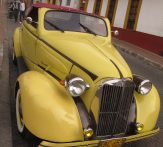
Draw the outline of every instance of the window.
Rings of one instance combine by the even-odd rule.
[[[109,18],[110,23],[112,23],[113,16],[116,2],[116,0],[111,0],[110,3],[108,15],[108,20]]]
[[[69,6],[70,6],[71,0],[67,0],[67,1],[66,5]]]
[[[86,4],[88,0],[87,1],[85,0],[80,0],[80,10],[84,10]]]
[[[107,36],[107,28],[105,23],[103,19],[96,17],[88,15],[77,13],[68,12],[56,11],[48,11],[45,16],[44,21],[44,26],[46,30],[57,31],[67,31],[78,32],[96,34],[102,36]]]
[[[136,18],[139,4],[140,2],[140,0],[132,0],[129,14],[127,26],[127,29],[132,29],[133,31],[134,27]]]
[[[31,24],[32,26],[36,28],[37,27],[37,23],[35,22],[38,22],[38,8],[33,7],[32,9],[31,7],[31,11],[30,11],[28,15],[27,13],[27,17],[31,17],[33,21]]]
[[[25,17],[27,17],[31,11],[33,7],[31,6],[32,7],[28,7],[25,12]]]
[[[55,5],[56,4],[56,0],[53,0],[52,3],[53,4]]]
[[[55,0],[55,5],[61,6],[62,2],[62,0]]]
[[[101,0],[96,0],[95,13],[96,14],[98,15],[100,12],[99,13],[100,9]]]

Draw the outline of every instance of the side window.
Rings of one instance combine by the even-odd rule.
[[[31,17],[33,21],[31,24],[33,27],[37,28],[38,16],[38,8],[33,7],[31,11],[30,11],[26,17]]]
[[[67,0],[67,1],[66,5],[69,6],[70,6],[71,2],[71,0]]]
[[[25,18],[28,16],[31,11],[33,7],[32,6],[28,7],[25,11]]]

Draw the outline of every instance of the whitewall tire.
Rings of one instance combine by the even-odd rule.
[[[16,56],[14,50],[13,51],[12,56],[12,60],[15,65],[17,65],[17,61]]]
[[[20,93],[20,89],[17,90],[16,99],[16,118],[17,126],[19,133],[23,133],[25,126],[24,125],[22,113],[21,97]]]
[[[25,125],[23,118],[22,108],[21,93],[21,92],[19,87],[18,90],[16,92],[16,119],[17,127],[18,131],[22,137],[28,140],[32,140],[36,138],[34,135],[29,132]]]

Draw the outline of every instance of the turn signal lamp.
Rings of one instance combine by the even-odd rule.
[[[90,128],[86,129],[84,129],[84,135],[86,139],[87,137],[87,139],[91,137],[92,137],[93,133],[94,133],[92,129]]]
[[[136,128],[137,132],[141,132],[144,128],[144,125],[141,123],[136,123]]]
[[[60,80],[59,82],[63,87],[65,84],[65,80]]]

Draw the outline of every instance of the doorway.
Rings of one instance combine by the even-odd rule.
[[[95,8],[94,12],[96,15],[100,15],[100,11],[102,4],[102,0],[96,0],[95,4]]]
[[[136,30],[137,23],[139,14],[142,1],[143,0],[132,0],[131,3],[128,17],[127,24],[126,28],[128,28],[126,29]]]
[[[88,2],[88,0],[80,0],[80,10],[86,11]]]
[[[110,22],[110,24],[112,24],[113,26],[114,20],[115,12],[117,5],[117,0],[110,0],[110,2],[108,14],[108,18]]]

